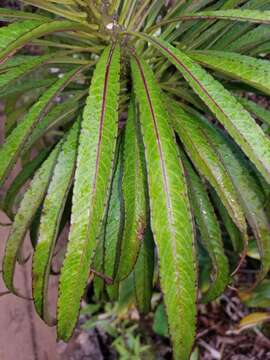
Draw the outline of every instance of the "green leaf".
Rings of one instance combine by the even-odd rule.
[[[169,336],[168,323],[168,319],[166,313],[165,308],[163,304],[159,304],[155,312],[154,316],[153,327],[153,331],[157,334],[161,336],[167,337]]]
[[[83,69],[80,67],[71,71],[55,82],[40,98],[30,109],[23,119],[7,138],[3,146],[0,150],[1,163],[0,166],[0,184],[4,182],[9,172],[14,165],[30,135],[40,121],[49,111],[55,98],[77,75]]]
[[[55,78],[49,77],[51,78],[39,79],[38,80],[29,78],[30,79],[25,79],[25,81],[16,83],[9,87],[9,86],[0,89],[0,96],[1,100],[8,99],[12,99],[10,98],[16,99],[19,95],[28,92],[26,91],[31,91],[31,92],[35,91],[38,93],[43,91],[45,89],[42,89],[52,85],[55,81]]]
[[[253,307],[257,308],[260,307],[269,308],[270,306],[270,281],[269,279],[265,279],[262,283],[259,284],[256,288],[251,291],[245,292],[239,292],[239,297],[244,304],[249,307]]]
[[[49,131],[64,123],[71,118],[74,117],[80,106],[78,102],[78,98],[75,97],[54,106],[42,120],[38,123],[29,136],[26,143],[24,147],[24,151],[29,150],[35,143],[37,141]]]
[[[4,27],[0,28],[0,64],[4,63],[11,56],[26,44],[32,40],[54,32],[60,32],[70,30],[82,30],[83,25],[75,22],[69,21],[60,21],[62,20],[51,21],[45,20],[27,20],[20,22],[16,22]]]
[[[252,169],[246,161],[243,155],[227,140],[223,133],[208,124],[198,120],[203,131],[210,140],[209,140],[217,150],[230,176],[239,195],[239,200],[244,211],[249,224],[256,238],[259,251],[261,258],[261,264],[262,268],[257,280],[258,281],[262,280],[268,272],[270,268],[270,227],[269,220],[264,210],[265,198],[257,180],[252,175]]]
[[[261,60],[251,57],[237,54],[231,52],[215,51],[209,50],[211,51],[196,51],[189,53],[189,54],[193,60],[197,61],[202,65],[218,71],[234,79],[237,79],[254,87],[270,95],[270,62],[266,60]]]
[[[182,157],[184,164],[186,170],[189,188],[189,193],[196,222],[200,232],[202,244],[207,251],[212,261],[212,281],[209,288],[205,294],[203,294],[203,301],[208,302],[213,300],[222,294],[229,282],[229,270],[228,261],[223,248],[221,232],[218,221],[213,207],[211,203],[205,187],[187,159]]]
[[[160,27],[165,25],[174,23],[178,23],[182,21],[195,20],[204,20],[202,19],[211,20],[228,20],[235,21],[256,23],[263,24],[270,24],[270,11],[266,11],[239,9],[227,9],[229,10],[206,11],[191,13],[184,14],[178,17],[174,17],[174,18],[162,21],[153,27],[148,30],[150,31],[157,27]]]
[[[122,185],[123,193],[123,203],[125,215],[125,220],[123,238],[121,244],[119,263],[116,276],[118,281],[122,280],[128,276],[134,268],[146,227],[147,217],[146,192],[146,179],[144,158],[143,149],[143,145],[139,137],[138,120],[136,113],[134,98],[130,103],[124,138],[123,160],[124,164]]]
[[[14,288],[13,281],[17,255],[19,250],[23,243],[27,231],[37,211],[43,200],[47,190],[58,155],[61,149],[61,143],[59,143],[51,153],[48,158],[36,173],[28,189],[23,198],[15,218],[7,241],[3,263],[3,277],[6,287],[12,292],[16,293],[16,289]]]
[[[69,132],[63,145],[55,166],[52,178],[44,201],[40,223],[38,241],[34,254],[33,261],[33,294],[35,307],[38,313],[45,321],[48,325],[54,325],[54,320],[49,311],[48,301],[48,287],[52,258],[62,214],[72,182],[75,169],[75,165],[77,150],[77,142],[79,126],[78,120]]]
[[[116,275],[116,271],[119,260],[119,248],[123,237],[124,223],[123,205],[121,183],[123,175],[122,162],[123,164],[122,153],[122,144],[120,144],[120,152],[118,156],[115,172],[112,184],[107,218],[105,223],[104,234],[104,273],[113,279],[115,279]]]
[[[238,101],[251,113],[257,118],[261,121],[265,123],[266,125],[270,126],[270,111],[263,107],[258,104],[257,103],[242,97],[237,97]]]
[[[233,249],[236,253],[243,251],[244,246],[240,231],[234,223],[220,199],[216,192],[212,187],[212,189],[210,188],[211,199],[212,199],[215,206],[218,211],[231,242]]]
[[[60,292],[58,302],[58,322],[57,327],[58,337],[67,341],[71,335],[76,324],[81,298],[88,279],[89,270],[96,246],[96,239],[100,232],[109,193],[118,127],[118,95],[120,88],[119,82],[120,62],[120,50],[118,45],[114,45],[105,49],[98,63],[91,83],[90,92],[84,111],[79,146],[77,166],[75,178],[71,224],[68,246],[60,278]]]
[[[269,34],[270,30],[268,25],[261,25],[249,31],[244,33],[244,35],[235,38],[235,41],[229,43],[227,47],[226,46],[227,51],[236,52],[247,52],[255,48],[259,45],[269,40]]]
[[[145,149],[146,165],[147,169],[151,216],[151,226],[158,251],[160,270],[160,281],[168,316],[169,325],[176,359],[188,359],[191,351],[195,332],[196,310],[196,271],[193,238],[193,227],[184,175],[173,133],[169,125],[169,118],[162,101],[162,95],[151,70],[146,64],[135,57],[132,61],[132,72],[136,98],[139,104],[140,112],[140,121]]]
[[[153,284],[153,278],[155,259],[154,246],[153,237],[149,228],[145,233],[140,249],[139,254],[133,273],[134,288],[137,307],[141,313],[148,313],[151,309],[151,303]]]
[[[188,114],[174,101],[170,101],[170,105],[169,108],[175,130],[179,136],[184,146],[186,151],[199,173],[206,178],[216,191],[231,217],[243,235],[246,236],[247,231],[245,217],[239,202],[238,196],[231,178],[216,151],[203,131],[201,130],[196,117]]]
[[[48,55],[40,56],[35,57],[24,63],[15,67],[12,67],[11,69],[0,75],[0,95],[4,90],[5,92],[5,87],[9,86],[14,82],[21,78],[22,77],[27,75],[36,69],[41,65],[43,64],[53,56],[53,54]]]
[[[0,8],[0,19],[4,21],[12,21],[20,19],[31,19],[42,20],[46,20],[46,17],[40,15],[36,13],[21,11],[23,10],[18,10],[6,8]]]
[[[95,270],[114,280],[118,262],[119,260],[119,249],[123,235],[124,215],[123,213],[121,181],[122,183],[122,165],[123,161],[122,156],[122,144],[120,139],[117,148],[117,154],[115,158],[114,173],[111,188],[110,195],[103,227],[98,239],[98,244],[95,255],[93,266],[94,270]],[[95,275],[94,284],[95,298],[101,301],[104,297],[105,285],[105,281],[99,277]],[[115,284],[107,287],[107,291],[110,298],[113,294],[115,289]]]
[[[250,115],[234,97],[217,81],[199,65],[194,62],[185,54],[181,51],[175,48],[168,43],[156,38],[144,34],[132,33],[150,42],[176,66],[196,93],[206,104],[235,141],[242,149],[247,156],[256,166],[269,184],[270,182],[270,140],[265,135],[262,130]]]
[[[44,149],[31,161],[23,167],[21,171],[16,177],[10,186],[4,198],[3,203],[3,208],[12,219],[13,212],[12,214],[12,208],[14,204],[15,197],[16,197],[20,189],[27,180],[32,177],[32,176],[41,164],[44,161],[48,154],[49,150],[45,149]]]

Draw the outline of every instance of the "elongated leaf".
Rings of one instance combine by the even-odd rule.
[[[95,255],[93,266],[94,269],[112,280],[114,279],[119,259],[119,248],[123,237],[124,217],[122,199],[122,191],[121,187],[123,167],[122,143],[120,142],[115,160],[113,180],[111,187],[110,195],[103,227],[98,240],[98,244]],[[94,283],[95,297],[100,300],[105,296],[105,280],[95,275]],[[111,286],[107,287],[107,292],[110,296],[115,287]]]
[[[14,181],[13,181],[6,194],[3,203],[3,208],[11,218],[12,216],[12,209],[15,197],[22,186],[34,173],[43,161],[44,161],[48,154],[48,150],[44,149],[31,161],[26,165],[22,168],[21,172],[17,175]]]
[[[0,19],[6,21],[12,21],[20,19],[31,19],[42,20],[46,20],[46,17],[40,15],[35,13],[22,11],[23,10],[19,10],[4,8],[0,8]],[[47,17],[47,21],[49,20]]]
[[[118,45],[105,49],[99,61],[93,77],[89,95],[84,112],[80,137],[77,168],[75,178],[72,213],[71,227],[67,251],[60,278],[60,293],[58,301],[58,337],[67,341],[72,333],[76,323],[82,295],[87,282],[90,266],[96,246],[96,239],[100,232],[110,186],[118,126],[117,125],[118,116],[117,112],[118,104],[120,60],[120,51]]]
[[[266,275],[270,268],[270,223],[264,210],[265,198],[257,181],[251,174],[252,170],[245,161],[244,157],[233,147],[225,140],[224,134],[222,134],[213,127],[199,120],[198,120],[206,135],[215,147],[219,153],[221,158],[231,177],[239,196],[239,200],[245,212],[248,221],[255,235],[261,259],[262,268],[257,280],[258,282]]]
[[[114,280],[116,276],[116,271],[119,260],[119,249],[123,236],[124,226],[123,201],[122,197],[123,197],[121,186],[121,183],[123,175],[123,162],[122,143],[120,149],[120,153],[118,156],[115,173],[113,179],[112,188],[109,205],[108,214],[105,225],[104,234],[104,273],[108,276]]]
[[[54,325],[54,320],[50,313],[48,303],[48,284],[51,266],[52,257],[56,241],[62,213],[66,202],[67,196],[71,186],[75,169],[75,165],[77,150],[77,142],[79,126],[77,121],[70,131],[63,145],[57,161],[47,194],[44,201],[40,223],[38,241],[34,254],[33,261],[33,291],[34,303],[37,311],[47,324]]]
[[[269,26],[267,25],[261,25],[251,30],[250,30],[240,37],[236,37],[234,42],[232,42],[226,47],[227,51],[238,52],[247,52],[261,44],[265,42],[269,41]]]
[[[260,60],[252,57],[241,55],[235,53],[219,51],[213,51],[195,51],[190,54],[193,60],[197,61],[203,65],[210,68],[221,72],[233,78],[234,79],[238,79],[264,92],[269,95],[270,93],[270,62],[266,60]]]
[[[250,115],[222,85],[217,81],[199,65],[194,62],[185,54],[164,41],[142,34],[135,34],[150,42],[166,56],[180,71],[193,89],[206,104],[214,114],[236,142],[255,165],[264,177],[269,184],[270,182],[270,140],[265,135],[259,126]]]
[[[211,198],[221,218],[225,228],[228,234],[233,248],[236,253],[243,251],[244,245],[243,247],[243,242],[240,231],[234,223],[231,218],[216,192],[215,193],[214,189],[210,189]]]
[[[14,287],[13,282],[17,253],[22,245],[27,231],[37,211],[43,200],[47,190],[58,155],[61,149],[61,143],[59,143],[41,167],[36,173],[27,191],[24,196],[14,220],[6,246],[3,264],[3,277],[6,287],[11,291],[16,293],[16,289]]]
[[[124,165],[122,186],[123,190],[123,199],[125,215],[125,221],[123,237],[121,244],[119,265],[117,271],[117,280],[122,280],[129,275],[135,265],[146,227],[147,217],[146,194],[146,175],[144,169],[145,165],[144,161],[143,146],[139,137],[138,120],[136,114],[135,104],[134,99],[132,99],[129,108],[129,110],[124,141],[124,155],[123,153]]]
[[[8,137],[4,145],[0,150],[1,163],[0,166],[0,184],[4,182],[9,172],[15,163],[26,142],[28,137],[39,122],[49,111],[52,104],[53,100],[77,75],[83,68],[78,68],[73,70],[55,82],[40,98],[38,102],[35,103],[27,114],[24,118],[12,132]]]
[[[209,254],[212,262],[213,273],[211,285],[203,297],[204,302],[208,302],[213,300],[222,294],[229,281],[229,270],[228,261],[223,248],[221,232],[216,215],[215,214],[214,209],[211,203],[206,190],[199,177],[195,172],[187,159],[184,159],[184,165],[186,169],[189,187],[189,194],[197,225],[198,225],[203,245]]]
[[[1,92],[5,91],[4,90],[3,88],[11,85],[13,81],[14,82],[17,81],[20,77],[25,76],[37,68],[48,60],[52,56],[53,56],[51,53],[50,55],[40,56],[35,57],[24,63],[14,68],[14,67],[0,76],[0,84]]]
[[[252,101],[242,97],[238,97],[238,101],[251,113],[257,118],[264,123],[269,126],[270,126],[270,111],[266,109],[258,104]]]
[[[140,108],[140,120],[145,148],[146,163],[148,176],[148,185],[150,201],[151,219],[151,226],[158,251],[160,270],[161,285],[164,295],[164,300],[166,305],[175,358],[180,360],[189,358],[195,333],[196,301],[196,271],[193,242],[193,227],[185,181],[182,168],[172,130],[169,125],[169,119],[161,98],[161,93],[157,85],[152,72],[148,66],[136,57],[132,61],[132,70],[135,92]]]
[[[151,231],[148,229],[144,235],[140,249],[139,255],[133,272],[133,277],[135,294],[137,306],[141,313],[148,313],[151,308],[151,302],[153,283],[154,263],[155,265],[154,243],[152,237]]]
[[[55,20],[57,21],[39,20],[26,20],[21,22],[16,22],[0,29],[0,65],[4,62],[17,51],[21,48],[27,43],[32,40],[54,32],[58,32],[70,30],[76,30],[81,29],[83,25],[75,22],[69,21],[63,21]]]
[[[45,88],[52,85],[55,81],[55,78],[49,77],[51,78],[35,80],[36,79],[26,79],[25,81],[16,83],[9,87],[5,87],[1,89],[0,90],[0,97],[2,100],[7,99],[12,99],[10,98],[16,99],[17,96],[28,91],[35,91],[40,92],[44,91],[44,87]]]
[[[38,123],[29,136],[26,143],[24,147],[24,151],[29,150],[33,144],[37,141],[49,131],[66,122],[70,118],[74,117],[79,108],[80,104],[76,98],[74,98],[54,106],[42,120]]]
[[[175,130],[179,136],[189,156],[199,173],[204,176],[215,189],[231,217],[236,225],[245,237],[247,231],[244,213],[240,205],[238,196],[233,183],[227,171],[209,140],[201,130],[195,117],[187,114],[176,102],[171,101],[169,108]]]
[[[169,24],[176,23],[176,24],[182,21],[193,20],[205,19],[210,20],[228,20],[235,21],[256,23],[263,24],[270,24],[270,11],[249,10],[245,9],[227,9],[229,10],[207,11],[197,12],[184,14],[178,17],[174,17],[174,18],[162,21],[150,29],[151,31],[154,28],[162,26]]]

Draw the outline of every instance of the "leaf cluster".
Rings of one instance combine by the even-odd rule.
[[[97,1],[79,0],[24,0],[20,10],[0,8],[0,18],[6,25],[0,28],[0,98],[5,104],[5,141],[0,150],[0,185],[6,190],[0,205],[12,221],[3,262],[3,276],[7,289],[21,297],[14,284],[15,263],[23,263],[22,250],[26,233],[30,231],[34,251],[32,272],[33,298],[37,312],[48,325],[57,325],[58,339],[69,340],[77,321],[81,299],[89,282],[93,283],[95,296],[98,301],[118,299],[120,289],[126,286],[128,279],[139,310],[143,313],[150,311],[153,288],[161,287],[175,359],[188,359],[192,350],[196,329],[196,305],[200,286],[200,301],[207,302],[218,297],[233,280],[231,272],[240,267],[249,249],[249,239],[255,239],[260,265],[253,287],[257,286],[267,275],[270,265],[269,189],[270,177],[270,112],[246,94],[270,96],[270,66],[268,58],[270,47],[270,0],[205,0],[168,2],[157,0]],[[60,281],[56,317],[49,307],[49,282],[55,259],[59,253],[64,259],[60,272]],[[7,180],[13,168],[19,163],[23,166],[7,189]],[[67,228],[69,233],[66,247],[61,241],[61,235]],[[198,277],[206,273],[206,281],[198,283]]]

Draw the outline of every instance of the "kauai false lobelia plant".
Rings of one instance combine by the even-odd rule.
[[[266,276],[270,265],[270,230],[267,206],[270,178],[270,143],[269,136],[270,114],[265,108],[248,98],[246,94],[270,95],[270,64],[267,58],[270,48],[270,0],[198,0],[167,2],[159,0],[95,0],[21,0],[21,10],[0,8],[0,18],[3,24],[0,30],[0,98],[5,104],[5,141],[0,151],[0,179],[2,187],[18,160],[24,165],[5,193],[0,205],[12,221],[3,262],[3,276],[7,289],[22,297],[14,285],[15,264],[24,262],[22,250],[26,233],[29,229],[34,250],[32,262],[33,299],[37,312],[48,325],[57,324],[58,339],[69,340],[76,324],[81,300],[88,282],[93,279],[96,298],[117,299],[119,286],[128,276],[132,276],[139,311],[149,312],[153,283],[154,267],[158,266],[160,286],[163,294],[175,359],[188,359],[192,349],[196,327],[197,274],[201,269],[197,254],[204,248],[212,268],[208,285],[202,289],[201,301],[208,302],[219,296],[230,282],[231,267],[237,263],[228,260],[223,246],[224,234],[229,236],[233,253],[243,259],[247,251],[248,239],[255,237],[261,262],[255,286]],[[56,320],[52,314],[48,303],[49,282],[54,256],[66,250],[61,268]],[[67,248],[58,241],[60,233],[69,224]]]

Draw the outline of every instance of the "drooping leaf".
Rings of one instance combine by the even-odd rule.
[[[261,258],[262,269],[257,279],[258,282],[267,274],[270,268],[270,225],[269,220],[264,210],[265,198],[263,193],[256,179],[252,175],[252,170],[242,154],[231,144],[222,133],[205,122],[198,120],[202,129],[219,154],[230,176],[239,195],[239,200],[243,209],[244,209],[246,217],[257,241],[257,244]]]
[[[120,60],[120,51],[118,45],[112,45],[112,47],[106,48],[100,58],[91,83],[90,92],[84,111],[79,145],[77,166],[74,187],[71,226],[67,251],[60,278],[60,290],[58,302],[58,337],[65,340],[69,339],[76,323],[82,295],[88,279],[89,270],[96,246],[96,239],[99,234],[105,211],[110,186],[118,126],[117,124],[118,116],[117,110],[118,104]]]
[[[222,84],[217,81],[199,65],[194,62],[185,54],[168,43],[164,41],[144,34],[134,33],[136,35],[150,42],[175,65],[185,78],[189,84],[197,94],[205,103],[229,133],[235,141],[254,164],[264,177],[269,184],[270,182],[270,140],[265,135],[259,126],[250,115],[235,98],[224,88]]]
[[[136,57],[132,61],[132,72],[136,98],[139,103],[140,113],[140,121],[145,149],[146,164],[148,177],[148,186],[150,202],[151,225],[158,252],[160,268],[160,280],[168,316],[169,325],[176,359],[189,359],[195,332],[196,294],[196,271],[193,242],[193,228],[185,180],[183,174],[183,170],[178,153],[172,130],[169,124],[169,118],[162,101],[161,94],[151,69]],[[181,315],[181,322],[178,320]]]
[[[184,158],[184,166],[186,170],[189,188],[189,193],[196,222],[199,228],[202,243],[211,258],[212,264],[212,281],[208,290],[203,296],[203,301],[207,302],[211,301],[220,296],[229,282],[229,270],[228,261],[223,248],[221,232],[218,221],[206,190],[197,174],[196,174],[188,160]]]
[[[68,100],[54,106],[42,120],[38,123],[29,136],[26,143],[24,147],[24,151],[29,150],[35,143],[37,141],[49,131],[55,128],[58,126],[63,125],[66,121],[75,116],[79,109],[80,105],[76,96],[73,98]]]
[[[6,287],[11,291],[16,293],[16,289],[14,287],[13,282],[17,253],[22,245],[27,231],[37,211],[43,200],[47,190],[58,155],[61,149],[61,143],[59,143],[51,153],[47,159],[36,173],[28,189],[23,198],[15,218],[7,241],[3,263],[3,277]]]
[[[13,85],[11,84],[24,76],[26,76],[31,72],[38,68],[38,67],[46,62],[52,56],[53,56],[51,53],[50,55],[38,56],[22,64],[12,68],[4,73],[0,75],[0,86],[1,92],[5,91],[5,87],[9,86]]]
[[[55,78],[50,77],[48,78],[35,80],[30,78],[22,82],[18,82],[9,87],[5,87],[2,89],[0,89],[0,97],[2,100],[7,99],[13,97],[14,100],[17,96],[18,96],[28,91],[35,91],[40,92],[44,91],[44,89],[51,85],[55,82]]]
[[[216,192],[213,188],[211,190],[210,188],[211,199],[212,199],[215,206],[218,211],[231,242],[233,248],[236,253],[242,252],[244,247],[243,240],[241,234],[239,230],[231,218],[228,212],[224,206]]]
[[[188,114],[175,102],[171,100],[169,108],[175,130],[179,136],[186,150],[186,151],[199,173],[206,178],[215,189],[231,217],[243,235],[246,236],[247,231],[244,213],[240,205],[239,199],[233,183],[226,169],[220,159],[215,149],[201,130],[195,117]]]
[[[228,10],[208,11],[197,12],[191,13],[187,13],[182,15],[178,17],[174,17],[174,18],[162,21],[150,29],[151,31],[154,28],[174,23],[176,24],[182,21],[195,20],[204,20],[202,19],[211,20],[228,20],[235,21],[256,23],[263,24],[270,24],[270,11],[249,10],[245,9],[226,9]]]
[[[6,21],[12,21],[20,19],[27,19],[42,20],[46,20],[46,17],[40,15],[36,13],[31,12],[27,12],[20,10],[11,9],[7,8],[0,8],[0,19]]]
[[[120,142],[119,148],[119,152],[117,161],[116,168],[113,180],[108,212],[108,214],[105,225],[104,234],[104,273],[110,277],[114,280],[116,276],[117,267],[119,260],[120,245],[123,237],[124,225],[125,220],[123,210],[123,196],[122,192],[121,185],[123,174],[123,160],[122,145]]]
[[[4,27],[0,28],[0,64],[4,63],[11,56],[17,51],[30,41],[32,40],[54,32],[58,32],[70,30],[77,30],[82,29],[83,25],[72,21],[64,21],[58,20],[54,21],[50,21],[43,19],[45,20],[27,20],[20,22],[16,22]]]
[[[251,57],[250,56],[240,55],[236,53],[221,51],[195,51],[190,54],[193,60],[197,61],[201,64],[205,66],[218,71],[228,76],[246,83],[270,95],[270,62],[266,60],[262,60]]]
[[[117,153],[115,159],[113,180],[112,181],[110,195],[103,224],[102,230],[98,238],[98,243],[93,264],[93,269],[107,277],[113,281],[115,278],[116,271],[119,260],[119,248],[123,237],[124,217],[122,201],[122,191],[121,187],[122,177],[122,165],[123,161],[122,156],[122,143],[120,138],[117,148]],[[115,283],[106,287],[105,281],[101,277],[95,276],[94,285],[95,297],[100,300],[104,298],[106,288],[109,296],[113,295],[115,288]]]
[[[5,195],[3,202],[3,208],[12,219],[12,206],[13,208],[15,198],[23,184],[30,178],[31,178],[34,173],[41,164],[44,161],[48,154],[48,150],[44,149],[31,161],[23,167],[21,171],[16,177],[10,186]]]
[[[264,123],[269,126],[270,126],[270,111],[265,108],[261,106],[255,102],[242,97],[238,97],[238,101],[251,113],[257,118]]]
[[[125,222],[122,242],[121,243],[119,263],[116,276],[118,280],[122,280],[130,274],[136,262],[146,227],[147,217],[146,192],[146,179],[143,149],[143,145],[141,142],[138,126],[138,117],[137,119],[134,99],[132,99],[129,108],[124,139],[123,158],[124,163],[123,168],[123,178],[122,182],[123,196],[123,203],[125,215]]]
[[[268,41],[269,39],[269,26],[267,25],[258,25],[260,26],[256,27],[245,33],[240,37],[236,37],[234,41],[228,44],[227,48],[226,46],[227,51],[235,52],[246,53],[255,48],[259,45],[264,43]]]
[[[54,320],[50,313],[48,303],[48,285],[52,258],[62,214],[66,201],[68,193],[72,183],[74,173],[77,150],[77,142],[79,126],[78,120],[69,132],[63,145],[55,166],[53,174],[47,194],[44,201],[40,223],[38,241],[34,254],[33,261],[33,294],[35,307],[40,316],[44,319],[47,324],[54,325]]]
[[[49,111],[55,98],[77,75],[82,69],[81,67],[71,71],[58,80],[40,97],[39,101],[34,104],[24,118],[12,132],[8,137],[2,148],[0,150],[1,163],[0,166],[0,183],[3,183],[12,167],[13,167],[29,136],[40,121]]]
[[[151,302],[153,283],[153,277],[155,260],[154,245],[150,229],[147,229],[144,235],[135,267],[133,271],[134,287],[136,302],[138,308],[141,313],[148,313],[151,308]]]

